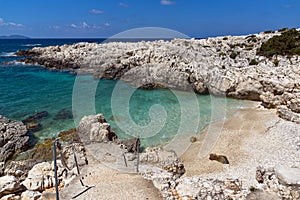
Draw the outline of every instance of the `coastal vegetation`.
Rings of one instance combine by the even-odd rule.
[[[275,55],[280,55],[287,56],[300,55],[300,32],[293,28],[294,29],[286,30],[287,31],[281,30],[282,34],[281,35],[277,35],[271,38],[262,44],[260,48],[258,49],[257,54],[260,55],[270,58],[274,56]]]
[[[258,63],[259,62],[255,59],[252,59],[249,63],[249,65],[257,65]]]

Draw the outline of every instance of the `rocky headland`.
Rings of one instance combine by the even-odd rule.
[[[267,108],[277,108],[279,116],[288,120],[300,123],[300,86],[299,81],[300,75],[299,68],[300,58],[297,45],[294,49],[288,49],[299,43],[299,32],[295,29],[284,29],[274,32],[266,32],[244,36],[230,36],[200,39],[176,39],[169,41],[145,41],[132,43],[128,42],[110,42],[101,44],[91,43],[79,43],[70,45],[43,47],[36,47],[30,50],[20,51],[16,54],[27,57],[22,61],[29,63],[38,64],[50,69],[65,70],[80,74],[85,73],[93,74],[94,78],[120,79],[142,88],[150,88],[165,87],[183,90],[192,90],[200,94],[224,95],[235,98],[259,101]],[[290,45],[287,41],[294,42]],[[283,49],[277,50],[278,46]]]

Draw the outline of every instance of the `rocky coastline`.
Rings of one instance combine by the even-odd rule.
[[[259,48],[270,39],[283,34],[285,30],[272,32],[265,32],[257,34],[242,36],[229,36],[201,39],[176,39],[169,41],[154,41],[148,42],[144,41],[132,43],[128,42],[110,42],[101,44],[91,43],[79,43],[70,45],[43,47],[35,47],[31,50],[19,51],[17,55],[26,57],[23,62],[33,64],[38,64],[50,69],[65,70],[80,74],[92,74],[96,78],[104,78],[125,81],[142,88],[150,88],[165,87],[183,90],[191,90],[201,94],[224,95],[235,98],[259,101],[267,108],[277,108],[280,117],[300,124],[300,87],[299,80],[300,76],[299,69],[300,55],[275,55],[267,57],[259,54]]]
[[[121,195],[103,192],[108,183],[110,191],[121,185],[126,187],[128,181],[143,183],[137,176],[126,176],[118,171],[134,173],[139,160],[139,174],[145,179],[151,181],[151,188],[156,188],[161,196],[147,196],[150,188],[139,188],[139,192],[127,193],[123,195],[124,199],[132,197],[127,195],[134,194],[137,199],[227,199],[300,199],[300,130],[299,126],[300,120],[300,56],[275,55],[271,57],[259,55],[257,51],[263,43],[275,36],[280,36],[282,31],[243,36],[231,36],[201,39],[142,42],[132,43],[122,43],[114,42],[101,44],[85,43],[40,48],[36,47],[30,50],[20,51],[16,54],[27,57],[22,61],[27,63],[38,64],[50,69],[65,70],[80,74],[92,74],[96,78],[112,79],[125,81],[142,88],[149,89],[164,87],[194,91],[200,94],[207,94],[259,101],[261,105],[248,112],[238,114],[244,118],[235,117],[227,120],[222,131],[221,144],[214,146],[212,158],[220,155],[226,162],[219,163],[219,158],[196,160],[194,148],[201,146],[201,133],[191,140],[191,148],[180,158],[172,151],[167,151],[159,147],[147,148],[137,156],[137,139],[125,140],[119,139],[117,134],[113,132],[102,114],[83,117],[77,128],[59,134],[61,145],[58,150],[58,173],[59,187],[62,199],[71,199],[79,192],[79,188],[88,184],[95,188],[95,192],[85,193],[79,198],[88,199],[101,194],[103,199],[109,199]],[[54,186],[54,172],[51,145],[54,140],[50,139],[30,150],[27,159],[19,161],[11,161],[15,156],[27,150],[29,137],[28,132],[28,121],[14,122],[0,115],[0,200],[9,199],[55,199]],[[91,173],[99,167],[102,177]],[[81,173],[78,173],[74,156],[75,154]],[[209,170],[200,174],[201,168]],[[248,180],[244,180],[241,174],[245,174]],[[262,118],[255,122],[258,115]],[[124,179],[125,183],[116,182]],[[232,150],[224,150],[225,146]],[[256,123],[246,123],[252,120]],[[255,113],[255,118],[251,114]]]
[[[139,174],[145,179],[152,182],[152,187],[160,191],[161,197],[155,197],[155,199],[276,199],[300,199],[300,156],[296,157],[292,165],[273,165],[269,163],[263,163],[263,167],[258,165],[248,178],[257,182],[250,186],[235,176],[231,175],[221,175],[214,176],[201,174],[194,176],[187,175],[191,172],[190,162],[184,157],[179,159],[174,151],[165,151],[162,147],[147,148],[139,154]],[[83,117],[77,129],[63,132],[59,135],[61,145],[58,149],[59,155],[57,163],[60,194],[63,199],[70,199],[79,193],[78,189],[82,189],[82,184],[94,185],[96,191],[84,194],[82,198],[90,198],[97,193],[97,186],[102,192],[103,186],[98,184],[106,178],[102,176],[110,176],[111,171],[130,173],[136,173],[137,155],[136,139],[121,140],[111,130],[109,125],[102,114]],[[49,156],[47,161],[32,159],[4,162],[0,163],[0,199],[55,199],[53,158]],[[100,173],[94,170],[99,167],[104,171],[101,177],[95,178],[91,177],[91,169],[94,174]],[[49,144],[44,153],[52,153],[51,144],[53,140]],[[207,157],[205,161],[218,166],[214,161]],[[281,161],[279,157],[278,163],[288,163],[286,158]],[[291,132],[287,132],[287,137],[294,137]],[[266,129],[278,130],[271,125]],[[293,123],[279,119],[284,123],[290,123],[289,128]],[[102,193],[107,198],[111,198],[110,194]],[[4,118],[1,123],[11,122]],[[231,163],[233,157],[229,152],[229,158]],[[235,166],[234,162],[230,164],[228,162],[219,165],[227,164]],[[128,181],[138,177],[127,177]],[[258,159],[257,155],[253,155],[252,159]],[[249,170],[241,165],[241,170]],[[119,180],[120,175],[116,175],[115,180]],[[124,164],[123,156],[128,161]],[[76,162],[81,172],[77,171]],[[197,165],[198,169],[206,166]],[[194,144],[200,141],[198,137]],[[74,161],[74,154],[78,158]],[[109,180],[112,185],[114,180]],[[119,187],[117,181],[115,187]],[[143,191],[140,195],[146,195]],[[265,155],[264,150],[260,153]],[[277,133],[272,136],[277,137]],[[195,157],[190,158],[195,161]],[[295,126],[296,130],[300,128]],[[298,139],[300,143],[300,134]]]

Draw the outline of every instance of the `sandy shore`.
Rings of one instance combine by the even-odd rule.
[[[186,169],[185,177],[198,176],[205,178],[216,178],[220,179],[233,178],[237,178],[242,181],[243,185],[247,187],[256,185],[255,174],[257,166],[272,167],[280,165],[300,167],[300,148],[299,144],[300,138],[300,125],[280,119],[276,114],[276,110],[260,108],[259,103],[253,103],[253,107],[240,110],[232,117],[223,122],[219,122],[209,125],[213,127],[221,127],[222,130],[219,138],[211,153],[226,155],[230,163],[229,165],[224,165],[218,162],[208,160],[209,155],[201,159],[198,154],[208,128],[198,135],[198,141],[192,144],[188,150],[181,157]]]
[[[222,128],[221,134],[211,153],[226,155],[230,163],[229,165],[224,165],[215,161],[210,161],[207,157],[200,159],[198,156],[199,151],[208,128],[207,128],[197,136],[198,141],[192,144],[186,152],[181,157],[186,169],[186,174],[182,177],[190,177],[195,176],[203,178],[216,178],[222,180],[229,178],[238,178],[242,183],[244,188],[257,185],[255,178],[256,166],[273,167],[280,165],[300,167],[300,148],[299,144],[300,138],[300,126],[294,123],[283,120],[278,117],[275,110],[261,108],[256,101],[251,108],[241,109],[232,116],[224,121],[211,124],[210,126]],[[61,197],[68,199],[86,189],[80,185],[79,177],[83,177],[84,183],[90,186],[95,186],[75,199],[88,199],[96,197],[100,199],[160,199],[162,198],[158,190],[154,188],[153,184],[136,174],[127,174],[108,167],[99,161],[91,158],[90,164],[82,169],[81,176],[76,178],[72,183],[61,192]]]

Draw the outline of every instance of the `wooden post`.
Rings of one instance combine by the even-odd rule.
[[[137,137],[136,142],[136,146],[137,160],[136,172],[138,173],[139,171],[139,155],[140,141],[139,137]]]
[[[123,153],[124,163],[125,161],[125,166],[128,167],[125,155],[125,153]]]
[[[56,139],[52,142],[53,148],[53,153],[54,167],[54,171],[55,183],[56,199],[57,200],[59,200],[59,196],[58,183],[57,168],[57,159],[56,148],[56,144],[57,140]]]
[[[74,158],[74,161],[76,165],[78,176],[80,173],[79,168],[76,155],[75,152],[75,148],[73,145],[72,149]]]

